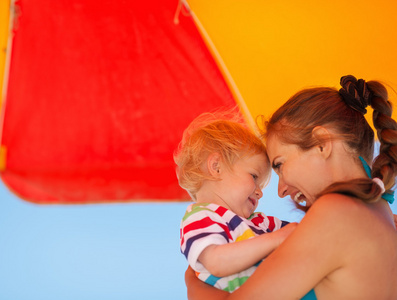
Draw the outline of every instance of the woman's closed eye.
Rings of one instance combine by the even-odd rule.
[[[282,164],[281,162],[277,162],[279,163],[274,163],[272,164],[272,168],[273,168],[275,172],[279,172],[281,168]]]

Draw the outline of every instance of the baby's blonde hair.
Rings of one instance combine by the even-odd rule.
[[[206,171],[205,165],[209,156],[214,153],[218,153],[226,166],[231,169],[236,160],[248,155],[263,154],[267,157],[265,146],[259,137],[248,128],[241,114],[232,109],[228,111],[219,111],[212,113],[204,113],[197,117],[185,130],[181,141],[177,149],[174,154],[174,160],[177,166],[177,176],[181,187],[187,191],[194,200],[196,199],[196,194],[201,187],[204,180],[217,180]],[[267,176],[270,177],[271,170],[269,162],[267,158]]]

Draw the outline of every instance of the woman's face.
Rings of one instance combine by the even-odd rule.
[[[271,165],[274,170],[279,177],[278,191],[279,197],[285,197],[289,195],[295,201],[299,203],[306,201],[306,206],[310,206],[313,202],[317,194],[327,187],[331,183],[330,172],[327,162],[322,154],[322,148],[318,147],[314,147],[307,151],[303,151],[296,145],[282,143],[278,137],[273,135],[268,138],[267,143],[267,149]]]

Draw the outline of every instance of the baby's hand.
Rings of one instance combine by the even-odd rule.
[[[279,245],[295,230],[298,223],[295,222],[291,223],[290,223],[278,230],[273,233],[277,233],[277,236],[279,240],[278,246]]]

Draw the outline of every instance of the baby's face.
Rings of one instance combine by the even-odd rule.
[[[247,218],[254,212],[258,205],[259,200],[263,195],[262,190],[267,182],[268,180],[270,166],[267,158],[265,154],[256,154],[237,159],[231,170],[224,170],[221,176],[221,191],[219,191],[222,196],[223,200],[229,207],[232,211],[241,216]]]

